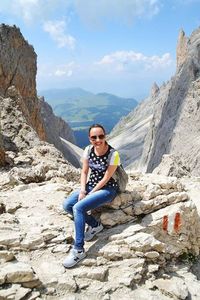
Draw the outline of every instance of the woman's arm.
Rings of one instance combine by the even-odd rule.
[[[103,178],[102,178],[90,193],[92,193],[96,191],[101,189],[110,179],[113,175],[117,168],[117,165],[110,165],[106,171]]]
[[[88,159],[83,159],[83,163],[81,173],[81,188],[79,196],[79,200],[83,199],[86,195],[86,187],[87,179],[89,168]]]

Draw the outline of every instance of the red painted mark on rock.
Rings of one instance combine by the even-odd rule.
[[[162,225],[163,230],[166,231],[171,232],[175,231],[177,234],[180,229],[181,225],[181,215],[178,211],[176,214],[168,216],[168,215],[163,216]]]
[[[174,220],[174,231],[177,232],[179,231],[181,224],[181,217],[180,213],[176,213]]]
[[[166,231],[167,231],[168,227],[168,216],[164,216],[163,219],[163,230]]]

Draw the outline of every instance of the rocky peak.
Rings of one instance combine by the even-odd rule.
[[[61,137],[75,144],[75,139],[72,131],[68,124],[61,119],[55,116],[50,106],[45,101],[38,98],[36,88],[37,56],[32,46],[25,40],[20,31],[16,26],[10,26],[3,24],[0,27],[0,104],[4,109],[2,109],[3,119],[3,127],[2,129],[4,138],[2,140],[6,141],[12,137],[12,142],[22,140],[14,144],[16,145],[15,150],[18,151],[33,146],[35,137],[35,144],[37,144],[39,139],[53,144],[64,154],[65,158],[75,166],[79,167],[80,163],[74,155],[72,149],[68,150],[68,146],[62,144],[60,137]],[[28,127],[33,128],[31,140],[29,134],[22,139],[18,137],[21,130],[18,131],[15,128],[28,128]],[[22,118],[23,122],[16,117],[16,120],[14,120],[12,125],[10,121],[15,114],[19,114]],[[8,144],[4,145],[6,150],[12,148],[10,141]],[[12,112],[13,107],[17,108],[17,112]],[[12,130],[9,132],[8,127],[11,126]],[[5,113],[5,107],[8,111]],[[14,130],[13,124],[16,124]]]
[[[123,124],[121,124],[119,134],[111,135],[113,146],[120,150],[122,161],[125,167],[129,169],[136,168],[144,171],[151,172],[161,163],[162,159],[165,154],[171,154],[165,158],[157,171],[161,174],[162,172],[170,174],[182,174],[186,171],[194,175],[199,176],[200,165],[199,146],[199,140],[200,120],[199,116],[200,96],[200,28],[197,28],[188,39],[182,29],[179,34],[177,49],[177,70],[174,76],[167,82],[158,89],[156,84],[153,85],[152,90],[149,97],[144,101],[132,112],[128,116]],[[178,163],[179,159],[182,162]]]
[[[177,47],[176,51],[177,59],[177,70],[179,70],[185,61],[187,57],[188,51],[187,43],[188,41],[187,37],[185,36],[185,32],[181,29],[179,33]]]
[[[10,26],[2,24],[0,27],[0,37],[1,41],[0,46],[0,90],[1,94],[5,95],[7,90],[9,86],[14,85],[23,97],[28,99],[36,96],[36,73],[37,69],[36,62],[36,54],[33,48],[23,37],[19,29],[15,26]]]
[[[19,104],[24,115],[27,121],[36,131],[41,139],[44,140],[46,139],[45,129],[40,115],[40,109],[39,104],[37,100],[36,85],[36,73],[37,69],[36,60],[36,54],[33,49],[23,37],[19,29],[15,26],[10,26],[3,24],[0,27],[0,96],[7,96],[8,91],[9,87],[14,86],[16,90],[21,96],[21,100]]]
[[[155,97],[158,93],[159,92],[159,88],[157,84],[156,83],[155,81],[151,89],[151,97]]]

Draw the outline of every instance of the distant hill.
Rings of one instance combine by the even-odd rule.
[[[75,136],[78,146],[84,147],[88,144],[87,131],[89,126],[94,123],[100,123],[104,125],[108,134],[120,119],[121,117],[126,115],[136,107],[138,103],[135,99],[131,98],[124,98],[116,96],[111,94],[105,93],[94,94],[90,92],[84,90],[80,88],[71,88],[69,89],[53,89],[41,91],[39,92],[52,107],[55,114],[59,116],[69,123],[74,131]]]

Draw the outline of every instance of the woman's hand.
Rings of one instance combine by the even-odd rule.
[[[81,199],[85,198],[86,194],[86,191],[80,191],[78,199],[78,201],[83,200]]]

